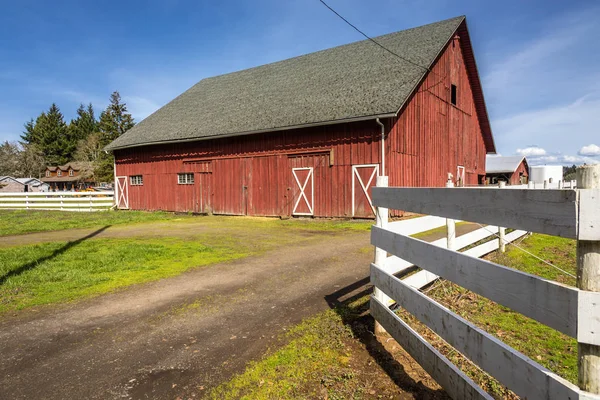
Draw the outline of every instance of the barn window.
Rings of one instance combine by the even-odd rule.
[[[57,172],[57,176],[59,177],[62,176],[62,171],[59,169]]]
[[[178,184],[194,184],[194,174],[192,173],[179,173],[178,176]]]
[[[451,86],[451,104],[455,106],[457,105],[457,86],[453,84]]]
[[[130,184],[133,186],[138,186],[143,185],[143,176],[141,175],[133,175],[135,176],[130,176]]]
[[[73,176],[74,174],[73,170],[69,170],[69,176]]]
[[[50,171],[46,171],[46,177],[50,177]]]

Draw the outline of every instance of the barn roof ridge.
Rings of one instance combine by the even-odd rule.
[[[368,40],[362,40],[242,70],[203,79],[146,118],[105,148],[109,150],[165,143],[185,142],[363,120],[397,115],[460,27],[466,32],[466,17],[461,16],[380,36],[373,38],[379,43],[410,61],[399,59]],[[495,151],[484,103],[478,110],[483,130],[488,151]],[[481,90],[480,82],[476,82],[475,88]],[[474,79],[480,80],[475,70]]]

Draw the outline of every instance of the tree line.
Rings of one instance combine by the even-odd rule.
[[[40,178],[48,165],[63,165],[72,161],[84,162],[87,166],[86,171],[95,182],[112,182],[114,159],[112,153],[104,153],[103,148],[135,125],[132,115],[128,112],[126,104],[122,102],[119,92],[115,90],[110,97],[110,104],[101,112],[100,117],[96,118],[94,107],[91,103],[86,106],[81,104],[77,110],[76,117],[67,124],[58,106],[53,103],[48,110],[41,113],[36,119],[32,119],[26,123],[19,142],[5,142],[0,145],[0,176],[31,177]]]

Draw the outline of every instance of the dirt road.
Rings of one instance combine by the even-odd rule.
[[[327,308],[326,296],[366,277],[372,254],[363,250],[369,242],[369,232],[330,235],[325,233],[315,235],[315,239],[290,248],[281,248],[259,256],[188,272],[176,277],[138,286],[71,305],[49,307],[19,313],[0,319],[0,399],[128,398],[170,398],[200,396],[206,390],[242,370],[246,362],[261,355],[284,328],[297,323],[305,317]]]

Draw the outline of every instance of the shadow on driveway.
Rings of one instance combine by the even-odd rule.
[[[399,387],[417,394],[416,398],[435,399],[449,399],[444,390],[433,390],[424,385],[421,381],[417,382],[407,373],[403,365],[396,360],[381,343],[374,334],[374,320],[369,313],[369,301],[355,309],[348,307],[353,302],[372,293],[373,288],[369,276],[324,297],[330,308],[334,309],[346,325],[350,327],[355,337],[361,341],[370,355],[394,382]]]
[[[111,225],[107,225],[81,238],[74,241],[70,241],[60,248],[56,250],[51,254],[47,256],[42,257],[34,261],[25,264],[15,269],[8,272],[4,275],[0,277],[0,285],[4,284],[9,278],[17,276],[23,273],[33,269],[43,262],[50,260],[62,254],[68,250],[88,239],[89,239],[99,234],[105,230],[111,227]]]

